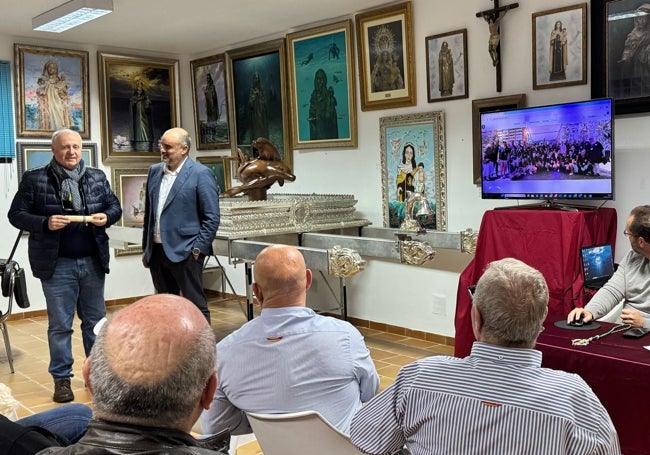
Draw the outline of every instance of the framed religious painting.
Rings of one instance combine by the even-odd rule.
[[[18,181],[20,182],[22,176],[25,171],[33,168],[43,166],[49,163],[53,156],[50,142],[16,142],[16,148]],[[93,167],[97,166],[97,151],[96,144],[83,142],[82,145],[82,158],[85,165]]]
[[[178,77],[178,60],[121,55],[98,52],[99,80],[99,92],[102,127],[102,155],[104,163],[147,162],[155,162],[160,160],[158,140],[166,130],[180,125]]]
[[[447,231],[446,160],[444,115],[442,111],[429,112],[380,118],[380,135],[382,178],[382,198],[384,225],[386,227],[410,230],[407,225],[417,222],[418,229]]]
[[[533,89],[543,89],[567,86],[587,84],[587,3],[538,12],[532,14],[532,41]]]
[[[202,150],[231,148],[229,131],[230,126],[227,95],[226,76],[226,54],[220,54],[191,61],[190,64],[191,68],[194,114],[196,137],[196,150]]]
[[[356,25],[361,96],[361,111],[410,106],[416,105],[415,69],[411,1],[393,5],[358,14],[355,17]]]
[[[231,188],[231,165],[232,157],[216,156],[197,156],[196,160],[210,169],[216,178],[219,194]]]
[[[616,115],[650,112],[650,42],[650,2],[638,0],[592,0],[591,5],[592,50],[591,54],[592,98],[610,97],[614,99]]]
[[[352,21],[345,20],[338,22],[293,33],[287,35],[288,64],[289,68],[290,106],[292,133],[292,149],[345,147],[357,147],[356,98]]]
[[[90,121],[88,77],[88,52],[18,44],[14,44],[16,116],[18,137],[50,137],[54,131],[63,128],[69,128],[78,132],[84,140],[90,138]]]
[[[123,210],[122,216],[115,225],[126,227],[131,227],[142,228],[144,223],[146,192],[146,187],[148,175],[148,167],[122,167],[113,165],[112,170],[112,188],[119,200]],[[130,244],[124,249],[115,249],[115,256],[120,256],[140,254],[142,253],[141,245],[134,245]]]
[[[468,68],[467,45],[467,29],[463,29],[426,37],[425,40],[427,71],[427,82],[428,102],[444,101],[468,97]]]
[[[233,142],[232,154],[236,157],[238,148],[249,158],[253,156],[251,143],[260,136],[268,139],[277,149],[283,161],[288,165],[292,166],[292,154],[290,136],[286,81],[285,39],[279,39],[268,42],[249,46],[226,52],[229,59],[228,84],[230,96],[229,103],[231,126],[230,134]]]
[[[486,112],[492,112],[524,107],[526,102],[526,94],[517,94],[513,95],[472,100],[472,135],[473,157],[473,180],[476,185],[481,185],[482,167],[482,150],[483,150],[480,119],[480,114]]]

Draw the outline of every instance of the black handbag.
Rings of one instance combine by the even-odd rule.
[[[0,284],[1,292],[4,297],[9,297],[12,290],[11,287],[12,274],[14,278],[13,292],[17,305],[21,308],[28,308],[30,305],[29,299],[27,294],[25,273],[23,268],[20,267],[17,262],[12,260],[12,259],[22,235],[23,230],[20,230],[8,259],[4,260],[0,258],[0,270],[2,273],[2,278]]]

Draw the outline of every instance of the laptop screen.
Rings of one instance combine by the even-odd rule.
[[[596,285],[602,285],[614,274],[614,264],[611,244],[586,247],[581,248],[581,254],[584,276],[585,286]]]

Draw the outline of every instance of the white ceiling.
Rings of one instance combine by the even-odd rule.
[[[114,12],[83,25],[59,34],[33,31],[31,25],[32,18],[66,2],[66,0],[0,0],[0,33],[18,38],[25,37],[51,41],[50,46],[61,47],[56,41],[63,43],[80,43],[108,47],[114,47],[192,56],[214,50],[227,50],[241,43],[251,43],[269,36],[279,35],[302,26],[344,16],[351,16],[355,13],[385,4],[386,0],[178,0],[114,0]]]

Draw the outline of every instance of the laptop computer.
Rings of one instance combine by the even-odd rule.
[[[584,278],[584,286],[589,289],[599,290],[611,277],[615,270],[611,244],[591,246],[581,248],[581,255]]]

